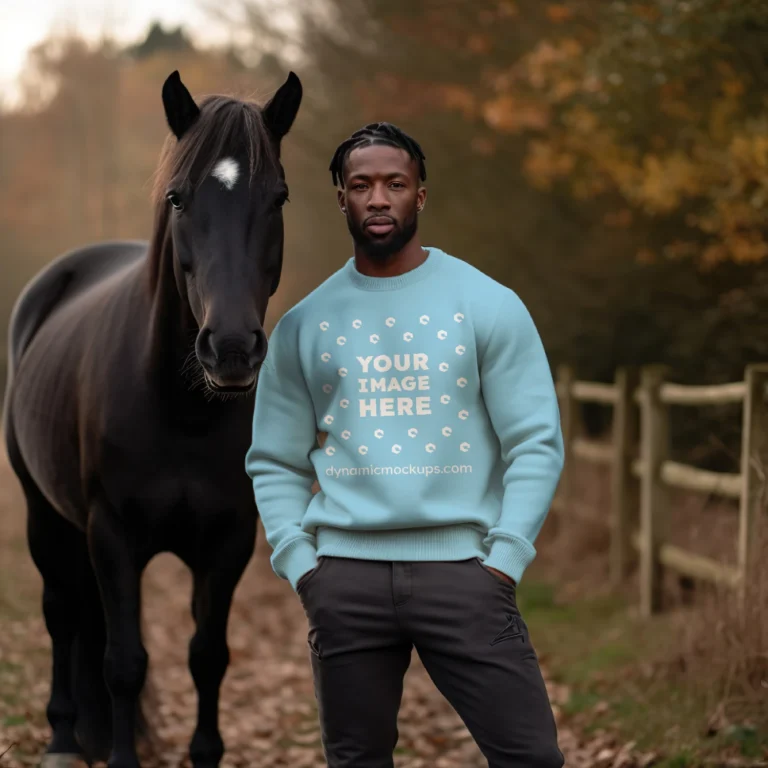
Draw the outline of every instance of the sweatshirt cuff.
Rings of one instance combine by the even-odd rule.
[[[287,579],[295,592],[297,583],[302,576],[314,568],[318,563],[316,546],[313,540],[303,536],[293,540],[283,547],[278,554],[272,556],[272,566],[277,575]]]
[[[518,585],[526,569],[535,558],[536,550],[530,543],[520,538],[506,537],[498,537],[493,539],[488,556],[483,561],[485,566],[493,568],[511,577]]]

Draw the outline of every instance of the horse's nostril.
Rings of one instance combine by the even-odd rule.
[[[215,365],[217,354],[212,331],[205,327],[200,330],[195,341],[195,350],[197,358],[204,367],[210,367]]]
[[[265,357],[267,349],[267,336],[263,329],[253,332],[252,345],[250,356],[254,363],[260,363]]]

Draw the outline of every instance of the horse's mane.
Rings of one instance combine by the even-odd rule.
[[[247,150],[251,178],[267,166],[276,171],[277,161],[268,131],[263,120],[261,106],[256,103],[222,95],[210,95],[200,102],[200,114],[179,141],[172,133],[166,138],[156,172],[151,198],[155,204],[164,203],[168,184],[175,178],[193,180],[197,184],[201,183],[210,172],[217,161],[228,154]]]
[[[168,212],[169,204],[165,198],[170,182],[175,179],[199,186],[210,173],[217,161],[229,155],[238,154],[245,150],[249,160],[249,184],[257,174],[265,170],[279,173],[279,161],[263,119],[261,106],[254,102],[216,94],[205,97],[199,104],[200,114],[179,140],[171,133],[166,138],[154,176],[151,198],[155,208],[155,229],[150,255],[152,263],[150,271],[153,284],[158,274],[169,217]]]

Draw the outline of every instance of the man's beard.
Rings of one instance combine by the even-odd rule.
[[[411,217],[404,222],[402,226],[394,222],[394,227],[387,237],[379,239],[371,236],[363,226],[354,222],[348,213],[346,218],[349,231],[355,243],[370,259],[382,262],[399,252],[407,245],[417,232],[418,226],[418,217],[415,210]]]

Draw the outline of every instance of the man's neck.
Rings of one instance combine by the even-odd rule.
[[[366,253],[356,246],[355,251],[355,262],[357,270],[362,274],[372,277],[392,277],[404,274],[421,265],[428,258],[428,253],[421,245],[418,238],[414,237],[403,249],[384,260],[369,257]]]

